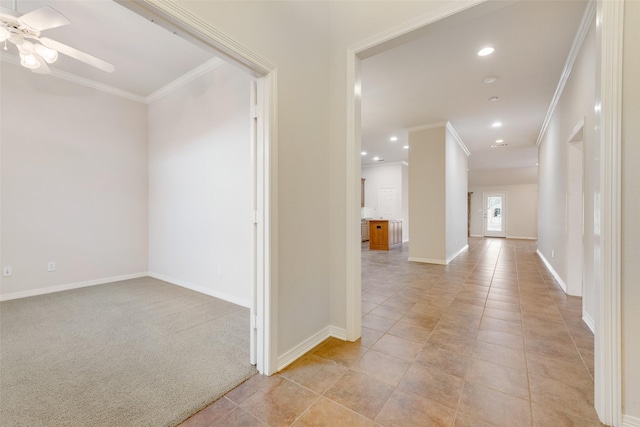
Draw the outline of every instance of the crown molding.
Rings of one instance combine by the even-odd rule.
[[[447,122],[446,127],[446,128],[452,135],[458,144],[465,153],[467,157],[471,155],[469,150],[464,143],[459,135],[455,130],[450,122]]]
[[[596,13],[596,1],[589,1],[587,5],[577,32],[572,45],[557,87],[544,120],[538,137],[536,141],[536,147],[540,145],[549,125],[571,73],[573,66],[579,54],[587,33]]]
[[[97,82],[93,80],[82,77],[75,74],[60,70],[50,66],[51,76],[87,87],[137,102],[144,103],[146,102],[144,97],[135,94],[109,85]],[[2,52],[0,54],[0,59],[5,62],[20,66],[20,63],[16,56]]]
[[[145,97],[105,84],[64,71],[51,67],[51,76],[117,96],[144,104],[149,104],[158,100],[172,92],[184,86],[225,63],[222,59],[215,57],[210,60],[186,73],[164,86]],[[0,51],[0,59],[5,62],[20,66],[20,61],[14,56]]]
[[[408,166],[408,163],[404,161],[394,161],[392,162],[379,162],[371,164],[364,164],[360,167],[363,169],[368,168],[373,168],[387,166],[399,165],[403,165],[403,164]]]
[[[215,57],[210,60],[188,72],[144,98],[145,103],[149,104],[158,100],[172,92],[186,85],[196,79],[202,76],[225,63],[222,59]]]
[[[447,127],[445,126],[449,123],[445,121],[441,122],[438,122],[424,125],[414,126],[416,127],[411,127],[406,130],[409,132],[413,132],[417,131],[426,130],[442,127]]]

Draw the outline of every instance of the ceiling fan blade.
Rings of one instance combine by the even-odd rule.
[[[30,70],[33,72],[39,74],[51,74],[51,71],[48,65],[44,59],[39,55],[35,53],[33,53],[34,57],[37,59],[40,64],[40,67]]]
[[[71,22],[62,14],[49,6],[44,6],[42,7],[19,17],[20,22],[38,31],[42,31],[70,24]]]
[[[113,72],[116,68],[111,64],[91,55],[78,50],[69,46],[46,37],[42,37],[38,40],[45,46],[48,47],[75,59],[102,70],[109,73]]]

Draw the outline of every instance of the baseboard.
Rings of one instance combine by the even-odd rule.
[[[479,238],[484,237],[482,235],[472,234],[471,233],[469,237],[477,237]]]
[[[329,337],[334,337],[342,340],[346,340],[346,331],[345,329],[332,326],[327,326],[327,327],[318,332],[278,357],[277,364],[277,371],[280,371],[301,357]]]
[[[445,265],[447,264],[446,260],[438,259],[421,258],[417,257],[409,257],[408,260],[409,261],[424,263],[434,264]]]
[[[523,236],[513,236],[507,235],[506,238],[509,239],[529,240],[537,240],[537,237]]]
[[[540,257],[545,264],[548,269],[559,284],[564,292],[566,293],[567,291],[567,286],[557,273],[553,268],[549,262],[540,251],[541,250],[537,249],[536,252]]]
[[[633,416],[629,415],[623,415],[622,423],[622,427],[640,427],[640,418],[638,417]]]
[[[333,326],[329,326],[329,336],[345,341],[347,340],[346,330],[344,328],[340,328]]]
[[[0,295],[0,301],[6,301],[16,299],[59,292],[98,285],[125,280],[134,279],[147,276],[148,272],[140,272],[131,274],[98,279],[61,285],[54,286],[26,291],[16,292]]]
[[[469,245],[467,244],[457,252],[446,260],[446,264],[448,264],[454,259],[469,248]]]
[[[583,315],[582,319],[591,331],[591,332],[595,334],[595,323],[591,316],[587,313],[583,311]]]
[[[158,273],[149,272],[149,276],[175,285],[197,292],[210,296],[245,307],[250,308],[251,304],[249,300],[243,299],[238,297],[214,290],[179,279],[172,278]]]

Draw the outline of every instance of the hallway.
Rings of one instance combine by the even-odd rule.
[[[469,238],[470,249],[445,266],[407,262],[407,245],[388,251],[370,251],[363,245],[362,272],[362,339],[353,344],[330,338],[280,373],[271,377],[257,375],[187,421],[184,426],[216,425],[327,426],[346,425],[455,426],[600,426],[593,408],[593,336],[581,319],[581,298],[565,296],[536,254],[536,241]]]

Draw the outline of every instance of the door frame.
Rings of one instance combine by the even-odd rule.
[[[507,224],[506,222],[508,213],[506,208],[507,202],[507,192],[483,192],[483,213],[482,217],[483,223],[483,237],[507,237]],[[502,230],[501,235],[497,235],[497,233],[492,234],[488,234],[487,225],[487,198],[490,196],[498,196],[502,197],[502,205],[500,214],[502,222]]]
[[[601,196],[599,202],[602,223],[601,236],[603,243],[601,263],[601,285],[598,290],[598,301],[595,338],[595,408],[601,421],[608,425],[620,425],[622,418],[621,303],[621,171],[622,65],[624,1],[595,0],[597,8],[598,71],[597,84],[598,101],[596,108],[601,151],[599,166],[601,173]],[[346,172],[345,176],[346,202],[346,266],[345,270],[346,330],[347,340],[354,341],[361,335],[361,246],[359,240],[359,228],[360,214],[358,193],[359,189],[361,140],[361,97],[360,60],[383,50],[385,44],[448,17],[485,2],[485,0],[470,0],[450,3],[405,23],[349,46],[346,53],[347,75],[346,98]]]
[[[277,67],[191,13],[175,2],[166,0],[113,0],[141,16],[152,21],[179,36],[206,50],[211,51],[227,62],[235,64],[257,78],[258,86],[255,111],[258,116],[256,127],[256,204],[253,221],[256,229],[255,260],[256,277],[255,296],[251,309],[251,322],[256,331],[256,366],[259,372],[265,375],[271,375],[277,372],[277,310],[278,304],[277,279],[278,275],[277,262],[278,235],[277,188],[277,92]]]

